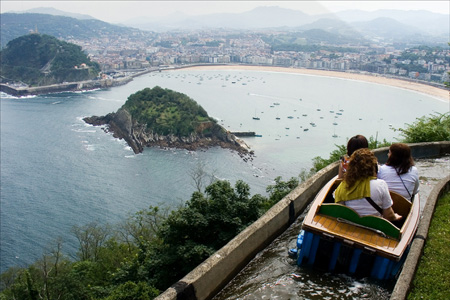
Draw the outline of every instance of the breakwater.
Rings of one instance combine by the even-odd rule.
[[[19,97],[33,95],[45,94],[62,92],[71,91],[79,91],[96,89],[101,88],[105,88],[123,85],[133,80],[133,77],[124,77],[119,79],[112,79],[92,80],[77,82],[73,82],[34,87],[15,87],[8,85],[4,84],[0,84],[0,91],[6,93],[10,95]]]
[[[256,133],[254,132],[232,132],[230,133],[238,137],[252,137],[256,136]]]

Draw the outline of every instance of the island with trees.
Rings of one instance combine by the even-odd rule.
[[[184,94],[157,86],[153,88],[146,88],[129,96],[124,105],[116,113],[110,113],[105,116],[95,116],[83,118],[86,123],[96,126],[106,125],[105,130],[113,133],[114,137],[125,140],[135,153],[141,153],[145,147],[158,146],[165,148],[178,148],[190,150],[194,150],[216,146],[232,149],[243,155],[252,153],[244,142],[218,124],[215,119],[211,118],[203,108],[192,99]]]

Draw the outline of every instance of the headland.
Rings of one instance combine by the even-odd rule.
[[[86,123],[96,126],[107,125],[102,129],[112,133],[114,137],[125,140],[135,153],[141,153],[145,147],[159,146],[163,148],[178,148],[193,150],[218,146],[235,150],[241,155],[252,154],[247,145],[235,135],[218,124],[213,118],[209,117],[206,111],[192,99],[184,94],[156,86],[152,89],[146,88],[131,95],[122,107],[116,112],[101,116],[84,117]]]

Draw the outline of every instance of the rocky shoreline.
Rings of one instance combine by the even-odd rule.
[[[136,154],[143,152],[144,148],[158,146],[162,148],[175,148],[193,151],[217,146],[236,151],[244,160],[248,160],[254,154],[246,143],[216,123],[210,122],[202,125],[208,127],[210,134],[204,135],[197,133],[192,133],[188,136],[162,135],[147,129],[145,124],[140,124],[133,120],[129,112],[125,108],[121,108],[115,113],[111,113],[104,116],[98,116],[86,117],[82,120],[94,126],[106,126],[102,129],[106,132],[111,132],[115,138],[124,139]]]

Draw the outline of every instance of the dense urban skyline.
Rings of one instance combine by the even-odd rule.
[[[248,11],[260,6],[275,6],[302,11],[309,14],[320,14],[352,9],[358,9],[368,11],[383,9],[420,10],[425,10],[437,13],[449,14],[450,8],[450,3],[447,1],[147,1],[145,0],[137,1],[31,1],[3,0],[0,3],[2,13],[9,12],[17,12],[42,7],[52,7],[61,10],[74,13],[86,14],[98,19],[108,22],[120,22],[135,18],[147,16],[157,16],[162,17],[179,12],[192,16],[198,15],[218,13],[236,13]]]

